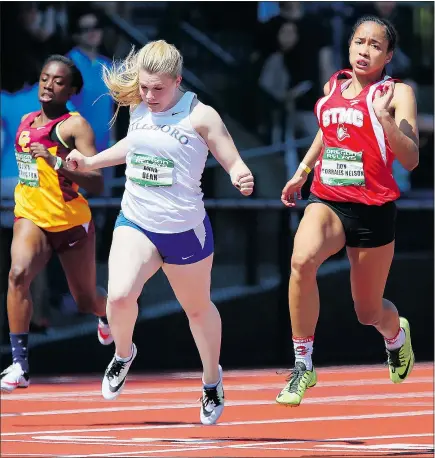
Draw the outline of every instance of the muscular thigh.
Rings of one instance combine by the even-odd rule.
[[[194,311],[201,307],[210,305],[211,270],[213,261],[213,253],[206,258],[194,263],[181,265],[164,263],[163,268],[164,272],[167,277],[176,297],[186,312]]]
[[[31,281],[37,274],[46,265],[52,254],[52,250],[48,242],[45,232],[31,221],[20,217],[14,224],[13,231],[13,238],[11,248],[11,271],[14,275],[23,274]]]
[[[327,206],[321,203],[310,203],[306,209],[295,236],[292,260],[295,262],[310,262],[318,267],[328,258],[342,249],[345,244],[345,237],[343,225],[337,215]]]
[[[114,296],[119,297],[134,296],[137,298],[140,294],[145,283],[150,277],[156,273],[163,263],[162,259],[155,246],[144,233],[137,229],[130,226],[119,226],[115,228],[109,258],[109,298]]]
[[[55,233],[50,235],[52,243],[56,247],[59,258],[65,273],[70,291],[73,297],[77,300],[84,297],[95,299],[96,293],[96,271],[95,248],[95,227],[92,220],[89,224],[78,226],[62,233]]]

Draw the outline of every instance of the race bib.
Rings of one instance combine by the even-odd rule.
[[[331,186],[365,186],[365,178],[362,157],[363,152],[355,152],[340,148],[330,148],[326,147],[324,152],[321,167],[320,179],[323,184]]]
[[[173,182],[174,168],[174,163],[172,160],[159,157],[133,153],[130,157],[128,166],[126,172],[127,178],[138,185],[147,187],[150,186],[172,186]]]
[[[15,152],[17,163],[19,175],[19,182],[22,184],[33,187],[39,187],[39,175],[37,167],[36,158],[32,158],[31,153],[23,153]]]

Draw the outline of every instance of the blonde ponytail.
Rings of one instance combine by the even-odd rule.
[[[111,127],[114,123],[121,106],[135,106],[141,103],[142,101],[139,91],[139,71],[144,70],[151,74],[163,74],[171,77],[174,79],[182,74],[183,59],[177,48],[163,40],[151,41],[137,52],[132,48],[126,58],[121,61],[114,62],[110,68],[103,66],[103,80],[107,87],[111,96],[117,105],[117,109],[110,123]]]
[[[134,48],[132,48],[126,58],[120,61],[114,61],[111,67],[107,67],[103,65],[103,71],[102,78],[108,89],[111,96],[117,105],[115,113],[110,122],[110,126],[113,126],[121,106],[128,106],[140,104],[141,100],[139,89],[139,85],[137,59],[137,53],[134,52]]]

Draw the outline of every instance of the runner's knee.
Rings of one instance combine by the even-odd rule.
[[[28,289],[32,280],[29,270],[28,266],[20,264],[12,264],[9,274],[9,288],[23,288]]]
[[[209,304],[205,304],[199,307],[187,307],[184,309],[187,316],[190,321],[194,320],[195,321],[201,321],[204,316],[209,312],[212,305],[210,301]]]
[[[136,303],[137,298],[132,295],[132,293],[126,290],[118,289],[120,290],[114,290],[109,287],[108,299],[107,300],[111,307],[120,308],[124,308]]]
[[[354,305],[358,320],[361,324],[366,325],[376,326],[380,322],[382,315],[382,298],[378,305],[373,303],[373,301],[354,301]]]
[[[315,275],[319,267],[319,263],[315,256],[310,253],[306,252],[299,252],[297,251],[293,253],[291,260],[291,274],[301,278],[309,277]]]
[[[191,294],[185,294],[183,297],[178,294],[176,295],[177,299],[185,312],[189,320],[193,320],[200,321],[203,316],[207,315],[212,307],[215,307],[212,302],[209,294]]]

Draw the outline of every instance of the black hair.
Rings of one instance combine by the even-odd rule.
[[[349,41],[349,45],[355,34],[358,27],[362,24],[366,22],[373,22],[384,27],[385,27],[385,34],[388,41],[388,52],[395,50],[397,43],[398,39],[398,35],[396,30],[392,24],[388,20],[374,16],[370,15],[366,15],[357,20],[352,29],[352,32]]]
[[[52,62],[58,62],[62,63],[68,67],[70,71],[71,75],[71,86],[76,88],[76,94],[80,93],[84,83],[82,75],[80,71],[75,64],[74,61],[67,57],[62,55],[55,54],[47,58],[43,65],[43,69],[47,65]]]

